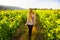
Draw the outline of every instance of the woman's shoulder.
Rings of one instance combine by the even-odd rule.
[[[33,18],[35,15],[36,14],[32,14]]]

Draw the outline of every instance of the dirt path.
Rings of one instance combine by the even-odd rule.
[[[32,32],[32,40],[34,40],[36,36],[36,31],[37,33],[36,27],[33,27]]]
[[[28,40],[28,28],[26,31],[18,40]],[[30,39],[34,40],[36,33],[36,27],[33,27],[32,32],[32,38]]]

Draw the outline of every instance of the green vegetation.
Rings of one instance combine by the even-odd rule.
[[[0,10],[0,40],[9,40],[10,39],[11,40],[17,31],[18,28],[20,28],[19,33],[20,34],[16,36],[20,36],[22,35],[27,31],[24,31],[28,28],[25,26],[26,21],[26,17],[28,16],[26,16],[28,12],[28,10]],[[45,40],[60,40],[60,10],[36,10],[36,23],[37,21],[36,27],[38,30],[37,31],[38,34],[41,35],[39,34],[43,35],[43,33],[45,38],[46,36]],[[43,30],[37,28],[45,28],[44,33]],[[38,32],[39,29],[41,31]]]
[[[41,27],[46,28],[46,35],[45,33],[46,40],[60,40],[60,11],[56,10],[38,10],[37,13],[39,15],[41,24]],[[39,11],[40,11],[40,12],[39,13]],[[39,22],[39,21],[38,20],[38,22]],[[37,26],[38,26],[38,25],[37,24]]]

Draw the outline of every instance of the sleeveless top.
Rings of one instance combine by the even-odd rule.
[[[33,13],[32,15],[32,22],[27,22],[27,25],[34,25],[34,19],[35,15]]]

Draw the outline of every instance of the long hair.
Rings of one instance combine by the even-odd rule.
[[[31,14],[33,10],[31,9],[29,9],[29,13],[27,14],[27,18],[28,22],[32,22],[32,15]]]

